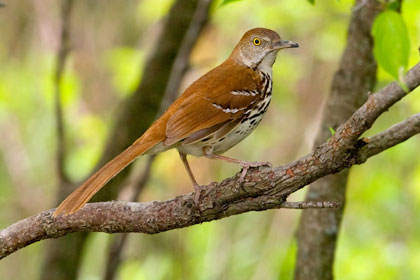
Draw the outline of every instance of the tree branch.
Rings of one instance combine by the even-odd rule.
[[[182,78],[187,70],[191,51],[197,41],[202,30],[208,20],[209,14],[209,10],[213,0],[199,0],[190,25],[183,39],[178,53],[175,59],[165,90],[164,97],[161,103],[158,115],[161,115],[177,97]]]
[[[363,151],[368,158],[369,153],[355,136],[364,132],[371,126],[376,118],[406,94],[394,81],[376,94],[371,94],[368,100],[328,141],[317,147],[309,154],[296,161],[286,165],[272,168],[262,167],[249,170],[243,184],[239,183],[240,173],[219,183],[213,183],[201,192],[201,203],[195,207],[193,200],[194,194],[186,194],[167,201],[139,203],[117,201],[88,204],[78,212],[72,215],[52,218],[53,208],[23,220],[12,225],[0,232],[0,259],[21,248],[39,240],[50,238],[57,238],[72,232],[105,232],[109,233],[126,232],[139,232],[153,234],[173,229],[185,227],[251,211],[260,211],[282,207],[290,194],[324,176],[338,172],[357,163]],[[409,70],[405,78],[406,83],[410,90],[416,88],[420,83],[420,63]],[[382,133],[370,138],[368,147],[375,147],[377,152],[380,146],[389,146],[388,142],[382,142],[385,137]],[[405,133],[405,137],[399,137],[402,142],[413,134],[405,131],[414,131],[406,128],[401,125],[397,125],[386,131]],[[418,126],[418,121],[405,121],[412,126]]]

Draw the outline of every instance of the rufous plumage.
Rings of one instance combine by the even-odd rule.
[[[286,48],[298,47],[298,44],[281,39],[275,31],[263,28],[254,28],[245,33],[228,58],[221,64],[204,75],[188,87],[160,118],[156,120],[144,134],[130,146],[89,178],[63,201],[56,210],[54,215],[71,214],[83,207],[103,186],[136,158],[144,154],[153,154],[176,148],[178,151],[195,188],[195,202],[199,201],[200,188],[193,175],[187,160],[187,155],[202,156],[209,158],[220,159],[239,164],[243,168],[241,180],[249,168],[259,166],[267,163],[241,161],[221,155],[247,137],[260,122],[270,103],[272,88],[272,68],[279,50]]]

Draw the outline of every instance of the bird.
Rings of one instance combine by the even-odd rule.
[[[298,44],[288,40],[283,40],[276,31],[264,28],[254,28],[245,32],[228,58],[222,63],[205,74],[189,86],[147,130],[144,134],[125,150],[101,168],[84,182],[63,201],[54,212],[53,216],[73,214],[81,208],[110,180],[139,156],[147,154],[154,154],[176,148],[195,189],[194,201],[199,204],[199,197],[202,189],[195,179],[187,159],[187,154],[199,157],[203,156],[210,159],[218,159],[233,163],[239,164],[243,169],[239,180],[243,180],[249,168],[270,164],[263,162],[249,162],[221,155],[243,140],[257,127],[264,115],[270,103],[273,85],[272,72],[272,67],[280,50],[288,48],[297,48]]]

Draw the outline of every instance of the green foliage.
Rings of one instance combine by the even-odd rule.
[[[142,68],[137,66],[143,61],[143,53],[139,51],[132,48],[124,47],[115,48],[107,52],[105,56],[105,63],[107,67],[111,73],[112,77],[112,83],[115,88],[117,92],[121,97],[125,97],[129,93],[133,91],[138,83],[138,80],[141,75]]]
[[[408,65],[410,50],[410,42],[407,27],[401,15],[393,10],[387,10],[378,15],[372,27],[372,33],[375,41],[374,52],[375,57],[378,63],[382,68],[396,79],[399,80],[401,75],[406,69]]]
[[[398,11],[400,9],[401,5],[400,1],[394,0],[395,1],[391,1],[387,3],[386,8],[392,10]]]
[[[315,4],[315,0],[307,0],[310,4],[314,5]]]
[[[184,87],[225,58],[244,30],[258,26],[265,26],[276,30],[285,38],[302,43],[302,49],[281,52],[274,66],[273,100],[266,117],[253,134],[226,155],[247,160],[262,160],[282,164],[302,156],[318,124],[319,109],[345,45],[348,19],[354,0],[316,1],[316,7],[291,0],[250,0],[212,11],[212,26],[195,48]],[[45,13],[25,13],[29,1],[22,1],[20,10],[2,14],[0,54],[0,178],[0,226],[4,227],[22,218],[56,205],[55,150],[54,87],[53,82],[55,47],[34,33],[38,28],[22,28],[22,22],[43,22],[36,17],[55,15],[55,5],[45,6]],[[138,2],[138,8],[122,14],[125,7],[111,1],[93,6],[79,4],[72,27],[72,41],[78,43],[71,53],[62,84],[67,146],[66,172],[75,180],[83,178],[100,157],[109,131],[118,112],[115,103],[126,97],[141,77],[143,65],[154,48],[152,42],[159,30],[161,22],[174,0],[143,0]],[[154,235],[131,234],[117,278],[124,280],[184,279],[211,280],[292,279],[297,248],[294,236],[300,211],[282,209],[241,215],[214,222]],[[420,221],[418,211],[420,207],[420,162],[413,152],[420,148],[420,136],[410,140],[351,169],[347,194],[348,200],[338,243],[334,272],[337,279],[417,279],[420,274]],[[193,190],[176,151],[170,151],[157,157],[150,182],[141,195],[141,201],[162,200]],[[45,247],[49,242],[42,241],[0,261],[1,279],[37,279],[42,266]],[[103,273],[110,236],[96,233],[87,242],[79,275],[79,279],[100,279]],[[193,171],[200,183],[206,184],[232,175],[240,170],[236,165],[192,158]],[[420,110],[420,88],[381,117],[372,129],[378,132]],[[412,42],[411,63],[417,63],[417,47],[413,44],[420,41],[420,25],[419,0],[403,0],[402,13]],[[141,22],[138,44],[128,44],[121,36],[126,33],[133,33],[134,22]],[[378,88],[387,83],[391,78],[380,66]],[[146,159],[138,158],[134,172],[141,172]],[[293,200],[300,201],[304,195],[304,191],[293,195]],[[386,14],[396,7],[388,3]],[[235,1],[218,0],[226,5]],[[105,16],[112,20],[98,21]],[[172,174],[179,174],[175,181]]]
[[[336,131],[331,127],[329,127],[329,130],[332,136],[335,135]]]
[[[236,2],[243,1],[241,0],[222,0],[219,6],[220,7],[231,3]]]

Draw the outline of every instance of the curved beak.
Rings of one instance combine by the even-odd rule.
[[[298,43],[293,42],[288,40],[277,40],[279,41],[274,41],[272,46],[273,48],[273,50],[279,50],[287,48],[295,48],[299,47]]]

